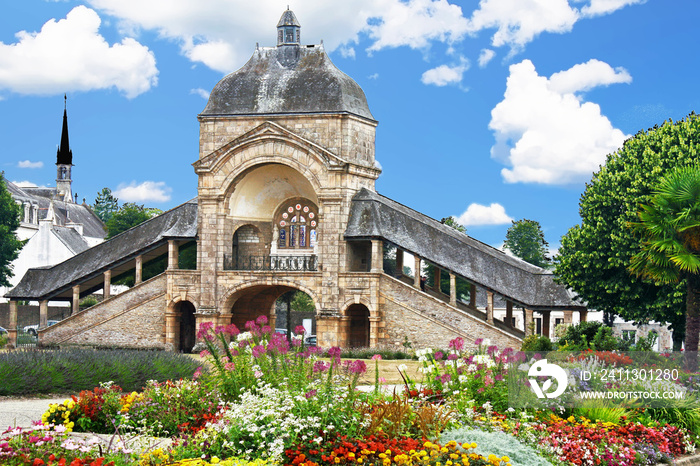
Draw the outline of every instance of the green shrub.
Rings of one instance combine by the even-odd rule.
[[[600,322],[586,322],[588,321],[568,326],[563,336],[559,339],[558,344],[561,349],[565,349],[570,351],[583,350],[589,349],[596,338],[601,328],[609,328]],[[606,351],[609,342],[606,338],[608,334],[604,329],[599,336],[599,344],[606,346]],[[596,348],[599,350],[603,350],[603,348]]]
[[[552,350],[553,346],[551,340],[547,336],[533,335],[528,335],[523,341],[521,351],[532,352],[547,352]]]
[[[534,449],[519,442],[516,438],[503,432],[489,432],[462,427],[463,428],[445,431],[440,437],[440,443],[444,444],[452,440],[456,441],[459,444],[476,442],[477,446],[475,452],[486,457],[490,454],[494,454],[499,457],[509,456],[511,464],[522,466],[551,466],[550,462],[540,456]]]
[[[414,358],[413,355],[400,350],[386,349],[370,348],[356,348],[342,349],[341,358],[346,359],[371,359],[374,355],[378,354],[382,356],[382,359],[389,360],[405,360]]]
[[[597,331],[590,345],[591,348],[597,351],[615,351],[618,347],[618,342],[616,338],[612,335],[612,328],[605,326],[601,326]]]
[[[54,393],[70,393],[94,388],[102,382],[112,381],[127,391],[141,390],[148,380],[165,381],[191,377],[199,365],[195,360],[186,355],[161,351],[72,349],[64,350],[48,350],[29,349],[0,353],[0,395],[7,396]]]
[[[576,415],[588,418],[592,421],[610,422],[614,424],[619,424],[623,416],[630,418],[634,412],[628,410],[623,406],[610,406],[605,400],[595,399],[586,399],[581,402],[580,406],[575,407],[573,411]]]

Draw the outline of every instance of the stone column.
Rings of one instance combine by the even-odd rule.
[[[579,312],[580,318],[580,322],[586,322],[587,320],[588,309],[585,310],[580,310]]]
[[[167,270],[173,270],[178,269],[178,262],[179,248],[176,240],[168,240],[168,263]]]
[[[542,335],[545,336],[550,337],[550,317],[551,311],[549,310],[543,310],[545,311],[541,311],[542,317]]]
[[[506,304],[506,311],[505,322],[509,327],[513,327],[512,321],[513,317],[513,302],[507,299]]]
[[[414,255],[414,281],[413,286],[416,288],[420,289],[421,269],[421,259],[418,255]]]
[[[369,317],[369,323],[370,327],[369,334],[370,332],[369,339],[370,339],[369,343],[370,347],[374,347],[378,346],[379,338],[379,329],[380,317]]]
[[[533,325],[534,323],[533,315],[533,311],[529,309],[525,308],[524,307],[523,313],[524,311],[524,328],[525,334],[526,336],[531,335],[534,333]]]
[[[17,344],[17,313],[18,315],[17,301],[10,300],[9,305],[9,329],[8,327],[9,344],[16,348]]]
[[[43,329],[47,327],[48,313],[48,300],[42,300],[44,301],[40,301],[39,306],[40,311],[39,320],[39,330]]]
[[[441,285],[440,287],[441,279],[441,269],[435,265],[434,270],[434,285],[433,287],[435,292],[441,293]]]
[[[111,292],[111,270],[108,270],[104,272],[103,292],[103,296],[104,300],[106,300],[110,298]]]
[[[470,307],[475,308],[476,308],[476,285],[472,284],[470,284]]]
[[[73,286],[72,291],[72,310],[71,314],[75,314],[80,311],[79,310],[80,298],[80,284]]]
[[[494,324],[494,295],[491,291],[487,291],[487,297],[486,316],[487,323]]]
[[[457,307],[456,306],[457,295],[456,286],[456,277],[454,273],[450,272],[450,305]]]
[[[398,248],[396,250],[396,269],[395,274],[397,278],[399,278],[403,276],[404,253],[403,249]]]
[[[372,247],[371,258],[371,268],[370,272],[379,273],[383,272],[383,244],[382,240],[371,240]]]
[[[572,314],[573,316],[573,311],[569,310],[565,310],[563,311],[564,315],[564,324],[569,325],[570,325],[573,323]]]
[[[138,255],[135,259],[135,285],[139,285],[142,281],[142,277],[143,259],[142,255]]]
[[[175,312],[168,310],[165,315],[165,345],[170,351],[174,351],[176,352],[180,350],[179,345],[179,314]]]

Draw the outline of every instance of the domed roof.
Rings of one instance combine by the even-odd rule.
[[[364,92],[356,82],[337,68],[331,61],[322,45],[299,45],[299,24],[291,9],[283,13],[278,26],[278,47],[257,48],[251,58],[241,69],[224,77],[213,89],[208,102],[201,115],[235,115],[329,113],[349,113],[373,120]]]
[[[368,106],[364,92],[356,82],[337,68],[326,54],[323,46],[282,45],[274,48],[257,48],[249,61],[239,70],[226,76],[214,87],[202,115],[239,115],[262,114],[316,113],[349,113],[374,120]]]

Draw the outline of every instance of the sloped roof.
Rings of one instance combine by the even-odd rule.
[[[200,116],[219,115],[289,114],[308,113],[349,113],[373,120],[364,92],[354,80],[342,72],[331,62],[322,45],[283,45],[276,47],[257,48],[250,59],[241,69],[224,77],[213,89],[208,102]]]
[[[356,239],[382,238],[444,269],[449,270],[470,281],[531,309],[579,309],[585,307],[573,300],[573,294],[563,286],[554,283],[552,273],[507,254],[386,197],[364,188],[353,197],[345,238],[349,240]]]
[[[91,277],[135,257],[144,251],[169,239],[195,239],[197,232],[197,200],[193,199],[158,216],[148,220],[106,241],[84,251],[63,262],[50,267],[29,269],[17,285],[4,296],[9,298],[22,299],[45,299],[61,291],[86,278]]]
[[[53,227],[51,233],[57,237],[74,255],[84,251],[90,247],[90,246],[84,239],[75,229],[68,227]]]
[[[38,216],[40,220],[46,219],[52,198],[53,199],[54,209],[57,224],[64,226],[69,223],[76,223],[83,225],[83,236],[102,239],[106,237],[106,233],[103,222],[94,213],[88,205],[62,201],[56,199],[56,188],[44,187],[20,187],[13,183],[6,180],[7,188],[13,198],[20,201],[29,203],[38,206]]]

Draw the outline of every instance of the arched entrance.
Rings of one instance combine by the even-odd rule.
[[[195,308],[193,304],[188,301],[181,301],[175,305],[175,311],[177,314],[177,320],[178,338],[176,341],[178,346],[178,350],[185,353],[191,353],[196,341],[196,327]]]
[[[246,322],[255,321],[259,316],[263,315],[267,317],[269,324],[272,329],[279,328],[276,321],[277,311],[277,300],[284,295],[291,297],[291,303],[295,303],[294,296],[295,292],[301,292],[297,287],[286,285],[254,285],[238,291],[231,296],[228,300],[231,311],[231,322],[243,332]],[[306,309],[313,320],[311,324],[311,330],[315,329],[315,316],[316,306],[312,299],[308,294],[302,292],[308,299],[307,304],[308,309]],[[291,327],[293,331],[296,324]],[[298,323],[303,325],[303,320]]]
[[[368,347],[369,345],[370,328],[369,317],[370,314],[368,308],[363,304],[352,304],[346,311],[346,316],[349,317],[348,338],[348,344],[350,348]]]

